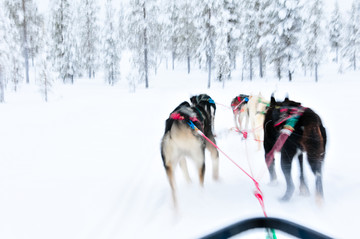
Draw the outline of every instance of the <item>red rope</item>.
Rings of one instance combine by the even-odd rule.
[[[233,109],[232,108],[224,104],[223,104],[216,102],[216,105],[219,105],[229,109]]]
[[[265,212],[265,207],[264,203],[263,196],[262,192],[259,186],[259,183],[247,172],[239,165],[233,160],[224,152],[214,143],[202,132],[195,126],[195,130],[210,143],[216,148],[226,157],[236,166],[253,181],[256,188],[255,192],[254,190],[254,195],[258,200],[262,208],[263,213],[265,217],[267,217],[266,210]]]

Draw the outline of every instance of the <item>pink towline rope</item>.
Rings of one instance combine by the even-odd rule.
[[[248,173],[240,166],[233,160],[224,152],[214,143],[202,132],[195,126],[194,126],[196,131],[210,143],[216,148],[225,156],[236,166],[244,173],[254,182],[256,189],[254,192],[255,197],[257,198],[262,208],[264,216],[267,217],[266,210],[265,212],[265,207],[264,203],[263,196],[262,192],[259,186],[259,183]]]
[[[221,103],[216,102],[215,104],[218,105],[223,106],[224,108],[233,109],[231,107]]]

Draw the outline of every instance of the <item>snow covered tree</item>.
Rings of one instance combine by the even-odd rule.
[[[149,69],[153,67],[155,63],[154,56],[156,52],[155,51],[154,47],[158,47],[157,42],[161,36],[158,31],[158,9],[156,5],[154,0],[130,0],[130,9],[128,17],[128,40],[127,38],[129,48],[132,53],[132,63],[134,67],[138,72],[138,74],[131,74],[134,75],[139,75],[139,81],[145,82],[145,87],[148,88],[149,86]]]
[[[69,80],[73,83],[75,74],[78,69],[78,62],[76,62],[77,49],[76,39],[73,32],[75,23],[73,18],[76,14],[73,14],[74,10],[71,6],[68,0],[55,0],[51,1],[51,14],[52,18],[51,25],[52,53],[54,66],[60,77],[64,83]]]
[[[183,1],[174,1],[178,3],[179,14],[173,31],[176,33],[177,39],[172,41],[177,44],[176,47],[177,50],[176,53],[179,59],[187,61],[187,72],[190,73],[191,69],[191,60],[195,57],[197,49],[199,45],[199,34],[195,22],[194,5],[194,1],[185,0]]]
[[[5,94],[6,76],[9,63],[9,53],[8,51],[9,49],[7,45],[7,39],[9,36],[8,30],[10,29],[10,22],[9,17],[5,16],[4,7],[1,3],[0,6],[0,103],[3,103],[5,100]]]
[[[149,20],[150,18],[149,25],[149,50],[150,48],[148,60],[149,60],[150,67],[154,69],[154,72],[156,76],[159,65],[165,56],[165,43],[164,39],[165,39],[164,35],[165,29],[164,25],[165,19],[160,13],[161,9],[159,3],[160,2],[155,1],[149,5],[147,14]]]
[[[172,0],[170,1],[165,1],[165,13],[167,20],[166,18],[165,31],[166,31],[165,38],[166,38],[165,43],[167,45],[166,49],[171,52],[171,57],[172,67],[173,71],[175,67],[175,60],[177,56],[181,50],[179,48],[181,33],[180,34],[181,29],[180,28],[185,26],[179,24],[180,22],[180,18],[182,11],[187,9],[182,9],[180,5],[180,2],[176,0]]]
[[[23,79],[23,74],[24,68],[23,61],[19,60],[22,58],[21,55],[21,38],[19,33],[13,21],[10,26],[8,34],[10,35],[9,41],[7,42],[7,46],[9,49],[9,55],[10,65],[8,78],[10,83],[12,84],[14,91],[18,91],[17,90],[19,84]]]
[[[2,71],[1,88],[5,87],[6,82],[11,82],[14,91],[17,91],[18,85],[23,79],[24,64],[22,54],[22,47],[23,41],[21,37],[21,33],[22,29],[19,25],[21,21],[19,15],[22,12],[8,2],[4,2],[7,7],[3,8],[4,12],[2,14],[2,23],[1,30],[3,35],[1,39],[3,48],[1,51]],[[19,1],[17,7],[21,6]]]
[[[99,30],[98,22],[98,16],[99,8],[97,7],[96,0],[81,0],[79,6],[81,10],[79,19],[80,23],[80,27],[79,29],[80,33],[80,37],[81,55],[83,60],[83,64],[82,68],[88,72],[88,78],[94,77],[95,71],[97,67],[96,59],[98,59],[98,48],[99,38],[98,34]]]
[[[9,15],[13,20],[20,34],[21,40],[21,46],[25,64],[25,71],[26,83],[29,83],[29,57],[30,47],[34,46],[34,42],[36,38],[36,32],[34,32],[36,28],[36,21],[40,18],[36,10],[36,6],[33,0],[5,0],[5,6],[9,11]]]
[[[258,48],[257,48],[259,37],[258,31],[260,30],[258,22],[258,18],[260,7],[259,1],[257,0],[256,1],[250,0],[246,0],[242,2],[242,9],[244,13],[241,18],[242,24],[241,22],[242,28],[242,36],[241,40],[243,48],[243,69],[249,68],[249,79],[252,80],[253,78],[254,66],[254,57],[258,55]],[[248,62],[248,68],[246,66]]]
[[[266,8],[267,16],[270,26],[270,31],[266,37],[269,42],[267,44],[272,46],[269,53],[269,61],[275,65],[277,77],[280,79],[282,78],[282,70],[287,72],[289,81],[293,80],[291,79],[299,58],[299,38],[302,25],[300,14],[301,7],[299,1],[300,0],[277,0],[271,2]]]
[[[339,5],[337,0],[335,3],[334,9],[331,15],[329,26],[329,37],[330,45],[331,49],[335,51],[335,62],[338,63],[339,54],[339,50],[342,46],[342,40],[343,34],[342,36],[343,28],[343,23],[339,9]]]
[[[304,13],[306,17],[307,21],[305,23],[303,30],[303,34],[307,36],[306,39],[304,48],[305,52],[304,55],[306,64],[309,68],[314,70],[315,80],[317,83],[318,79],[318,68],[321,63],[324,56],[325,50],[324,42],[327,42],[325,38],[324,29],[324,25],[323,18],[324,20],[323,9],[323,4],[322,0],[308,0]]]
[[[347,34],[345,43],[344,47],[342,51],[343,56],[348,59],[352,66],[355,71],[357,68],[357,58],[359,57],[360,47],[360,24],[359,26],[360,18],[360,1],[358,0],[354,0],[352,3],[351,12],[350,10],[349,18],[347,22],[346,29]]]
[[[126,48],[127,39],[126,18],[125,12],[124,10],[126,9],[124,5],[122,4],[120,4],[119,10],[117,14],[117,23],[116,27],[118,40],[118,45],[120,56],[121,54],[121,49]]]
[[[199,29],[200,37],[201,42],[197,52],[198,52],[198,57],[201,62],[204,57],[206,62],[208,71],[208,83],[207,87],[210,88],[211,84],[211,74],[215,53],[216,34],[215,29],[215,13],[217,9],[215,8],[216,4],[215,5],[216,0],[199,0],[197,3],[196,10],[198,11],[197,16],[197,28]]]
[[[44,98],[45,102],[48,102],[49,94],[51,91],[53,85],[54,79],[52,72],[50,61],[50,52],[49,47],[46,42],[49,42],[49,33],[45,31],[41,32],[42,40],[39,46],[40,46],[42,50],[39,62],[37,62],[38,68],[39,69],[37,73],[37,82],[36,82],[39,87],[39,89]]]
[[[34,1],[30,1],[27,6],[28,22],[27,32],[28,38],[28,43],[29,61],[31,58],[32,64],[33,66],[34,64],[34,59],[38,54],[40,50],[40,47],[42,39],[40,38],[42,35],[41,31],[42,31],[41,27],[43,26],[44,22],[43,14],[42,16],[39,11],[37,6]]]
[[[240,30],[241,25],[240,22],[240,15],[241,17],[240,5],[238,1],[232,0],[225,0],[224,2],[224,6],[227,10],[229,14],[228,24],[229,30],[228,37],[227,37],[229,56],[230,61],[232,69],[236,69],[236,59],[240,46],[239,47],[240,41],[240,35],[241,37]]]
[[[110,85],[114,85],[118,81],[120,77],[120,61],[119,38],[119,33],[114,26],[116,26],[114,16],[115,18],[115,11],[112,0],[107,0],[106,4],[105,15],[105,20],[103,37],[104,41],[103,45],[104,63],[104,70],[105,78],[106,82]]]
[[[231,32],[230,23],[230,14],[229,10],[225,6],[224,1],[219,1],[218,6],[214,6],[218,9],[217,10],[215,17],[216,26],[215,31],[216,29],[216,38],[215,43],[216,49],[215,54],[216,76],[217,80],[222,82],[224,88],[225,81],[230,78],[231,69],[229,40],[229,36]]]

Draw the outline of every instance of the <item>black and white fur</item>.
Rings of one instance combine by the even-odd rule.
[[[171,188],[174,205],[177,208],[177,201],[175,185],[175,178],[174,173],[177,166],[179,164],[188,182],[191,182],[189,175],[186,162],[187,158],[191,158],[195,165],[197,170],[200,183],[203,187],[204,182],[205,166],[205,147],[209,150],[211,154],[213,165],[213,178],[218,179],[219,156],[216,148],[209,143],[199,134],[193,129],[188,124],[190,120],[194,123],[196,127],[200,130],[211,140],[216,144],[212,131],[212,117],[205,109],[207,104],[196,104],[192,106],[187,102],[185,101],[175,108],[166,121],[165,130],[161,144],[161,155],[166,172]],[[175,119],[170,116],[174,114],[180,115],[182,119]]]

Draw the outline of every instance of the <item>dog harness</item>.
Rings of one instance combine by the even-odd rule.
[[[193,117],[189,117],[188,122],[187,122],[190,127],[194,130],[195,129],[194,125],[195,126],[194,122],[198,122],[200,124],[201,128],[203,127],[202,122],[195,116],[191,116]],[[171,114],[169,118],[173,119],[174,120],[185,120],[185,117],[179,113],[177,112],[175,112]]]
[[[171,119],[178,120],[185,120],[185,117],[180,114],[181,113],[176,112],[174,114],[173,112],[170,116]],[[196,118],[198,117],[189,117],[189,121],[190,120],[194,122],[201,122]]]
[[[258,104],[264,104],[266,107],[267,108],[263,111],[257,111],[256,114],[260,114],[265,115],[266,113],[266,109],[271,105],[269,103],[264,101],[259,97],[258,100]]]
[[[232,102],[231,105],[234,114],[238,113],[242,110],[239,110],[239,108],[243,103],[247,103],[249,100],[249,96],[247,95],[240,94],[240,95],[236,97],[237,101],[238,102]]]
[[[304,112],[306,108],[301,106],[297,107],[281,107],[280,109],[280,113],[284,115],[279,119],[280,120],[276,123],[275,123],[274,127],[276,127],[280,125],[285,122],[285,124],[280,132],[282,133],[286,133],[290,135],[294,130],[294,128],[299,118]]]
[[[273,147],[270,152],[266,154],[266,161],[268,168],[272,162],[274,158],[274,153],[276,152],[280,152],[283,146],[288,138],[292,133],[294,130],[294,128],[298,121],[300,117],[304,112],[306,108],[301,106],[297,107],[281,107],[280,109],[280,113],[284,114],[280,119],[274,126],[275,127],[280,125],[285,122],[285,124],[281,130],[280,129],[280,134]],[[290,112],[287,116],[286,113]]]

